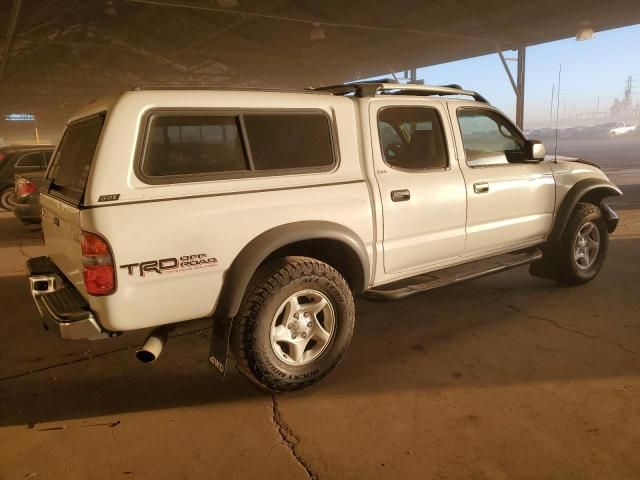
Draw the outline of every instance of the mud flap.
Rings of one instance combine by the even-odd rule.
[[[216,375],[220,380],[224,380],[226,372],[230,337],[232,322],[233,318],[218,318],[214,317],[209,356],[209,361],[214,368]]]
[[[542,248],[543,254],[543,259],[539,261],[532,263],[529,268],[529,272],[532,276],[549,280],[558,280],[559,274],[559,265],[557,255],[556,253],[559,247],[546,245],[546,246]]]

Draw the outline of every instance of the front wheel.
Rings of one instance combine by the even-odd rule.
[[[560,249],[560,282],[575,285],[588,282],[597,276],[604,263],[608,247],[608,231],[600,208],[594,204],[586,203],[578,203],[565,229]]]
[[[7,188],[0,193],[0,207],[6,210],[12,211],[15,207],[15,192],[13,188]]]
[[[249,285],[238,316],[235,320],[232,338],[232,349],[240,372],[261,388],[271,392],[279,392],[299,390],[318,382],[338,364],[350,343],[355,323],[355,308],[352,294],[346,281],[336,270],[326,263],[308,257],[292,256],[272,261],[260,268]]]

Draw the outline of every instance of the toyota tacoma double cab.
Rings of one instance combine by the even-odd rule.
[[[402,85],[380,80],[297,91],[209,88],[137,88],[117,96],[94,101],[70,119],[42,184],[40,200],[47,256],[30,259],[27,264],[32,294],[46,325],[68,340],[109,338],[133,330],[154,328],[137,355],[142,362],[155,361],[176,323],[209,318],[213,325],[209,361],[222,377],[232,354],[239,371],[260,387],[271,392],[293,391],[316,383],[338,364],[351,340],[355,319],[354,294],[374,300],[398,300],[430,289],[528,264],[531,274],[572,286],[593,280],[604,264],[610,234],[616,228],[618,217],[602,200],[622,193],[597,166],[586,162],[546,159],[544,145],[529,138],[478,93],[453,86]]]

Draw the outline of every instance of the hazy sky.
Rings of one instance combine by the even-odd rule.
[[[552,85],[557,82],[559,64],[562,64],[561,107],[560,118],[566,100],[567,116],[573,111],[577,113],[594,110],[600,95],[600,110],[608,109],[615,98],[622,98],[627,75],[634,75],[635,90],[634,105],[640,98],[640,24],[619,29],[597,32],[594,39],[579,42],[572,38],[527,48],[525,90],[525,128],[527,121],[548,121],[549,117]],[[418,79],[424,79],[426,84],[437,85],[455,83],[480,92],[492,103],[512,117],[515,117],[515,95],[497,54],[493,54],[431,67],[418,69]],[[515,79],[516,62],[509,62]],[[517,52],[505,52],[505,57],[515,57]]]

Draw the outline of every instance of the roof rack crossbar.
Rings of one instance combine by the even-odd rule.
[[[453,96],[458,95],[471,97],[475,100],[484,103],[490,103],[482,95],[474,91],[462,89],[459,85],[455,84],[442,86],[430,86],[411,84],[401,84],[392,80],[386,79],[381,80],[357,82],[339,85],[335,85],[316,88],[312,90],[326,92],[336,95],[345,95],[352,94],[357,97],[369,97],[377,95],[393,94],[400,95],[439,96]]]
[[[264,92],[287,93],[327,94],[330,92],[318,91],[311,89],[300,89],[249,87],[225,86],[205,86],[201,85],[191,86],[187,85],[183,86],[141,85],[131,88],[131,91],[147,91],[162,90],[183,91],[187,91],[191,90],[196,91],[239,91]]]

